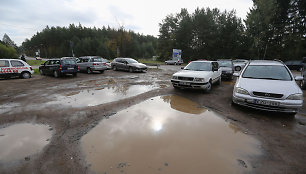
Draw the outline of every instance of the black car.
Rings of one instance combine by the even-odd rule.
[[[230,59],[219,59],[218,62],[220,69],[221,67],[222,73],[222,79],[228,79],[232,80],[233,79],[234,67],[233,61]]]
[[[303,66],[302,61],[303,60],[289,60],[291,61],[286,61],[285,64],[290,70],[293,70],[302,71]]]
[[[147,70],[147,66],[144,64],[140,63],[135,60],[131,58],[116,58],[112,61],[111,65],[112,69],[116,71],[117,70],[123,70],[131,72],[139,71],[142,72]]]
[[[40,74],[43,75],[52,75],[57,78],[58,77],[63,76],[61,75],[72,74],[73,76],[77,76],[78,68],[78,66],[76,62],[76,59],[72,57],[62,57],[64,58],[51,59],[40,65],[39,70]]]

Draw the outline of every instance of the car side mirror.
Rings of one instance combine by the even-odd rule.
[[[295,79],[295,81],[302,81],[303,79],[303,77],[301,76],[296,76]]]
[[[184,69],[186,67],[181,67],[181,69]]]
[[[233,74],[234,77],[239,77],[240,75],[241,74],[236,72],[234,73]]]

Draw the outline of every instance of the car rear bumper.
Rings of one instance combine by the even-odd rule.
[[[246,95],[234,93],[232,97],[232,101],[236,104],[252,108],[262,110],[275,112],[294,113],[298,112],[298,110],[302,107],[303,101],[301,100],[284,100],[268,99],[255,97],[248,95]],[[254,101],[258,100],[269,101],[278,103],[278,105],[276,106],[268,105],[258,104]]]
[[[93,71],[103,71],[107,69],[107,67],[105,66],[94,66],[89,68]]]
[[[195,89],[205,89],[210,85],[207,83],[200,83],[184,81],[175,80],[171,80],[172,83],[174,87],[184,88]]]
[[[61,70],[60,73],[63,74],[73,74],[78,72],[78,70],[77,69],[74,69],[70,70]]]

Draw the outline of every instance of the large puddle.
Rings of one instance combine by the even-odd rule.
[[[252,137],[243,133],[234,125],[225,121],[215,113],[199,106],[198,104],[184,98],[177,96],[163,96],[156,97],[121,111],[108,119],[104,119],[100,123],[81,139],[81,146],[86,159],[92,170],[98,173],[116,174],[123,173],[137,174],[170,173],[181,174],[192,173],[219,173],[217,174],[241,173],[252,170],[252,166],[248,162],[250,158],[261,154],[259,147],[260,143]]]
[[[50,139],[52,135],[52,132],[49,126],[45,125],[37,124],[21,123],[23,124],[18,124],[14,125],[4,128],[0,129],[0,162],[6,162],[14,160],[24,159],[33,154],[40,152],[44,146],[48,144]]]
[[[157,86],[149,85],[130,85],[132,86],[121,85],[123,86],[102,87],[74,92],[66,93],[65,95],[61,95],[56,97],[55,101],[48,102],[48,104],[53,104],[68,105],[74,107],[94,106],[105,103],[111,102],[138,95],[158,88]]]

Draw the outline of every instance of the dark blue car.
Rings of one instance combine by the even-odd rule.
[[[73,76],[77,76],[78,68],[75,58],[71,57],[62,57],[64,58],[51,59],[40,65],[39,70],[41,75],[52,75],[57,78],[58,77],[68,74],[72,74]]]

